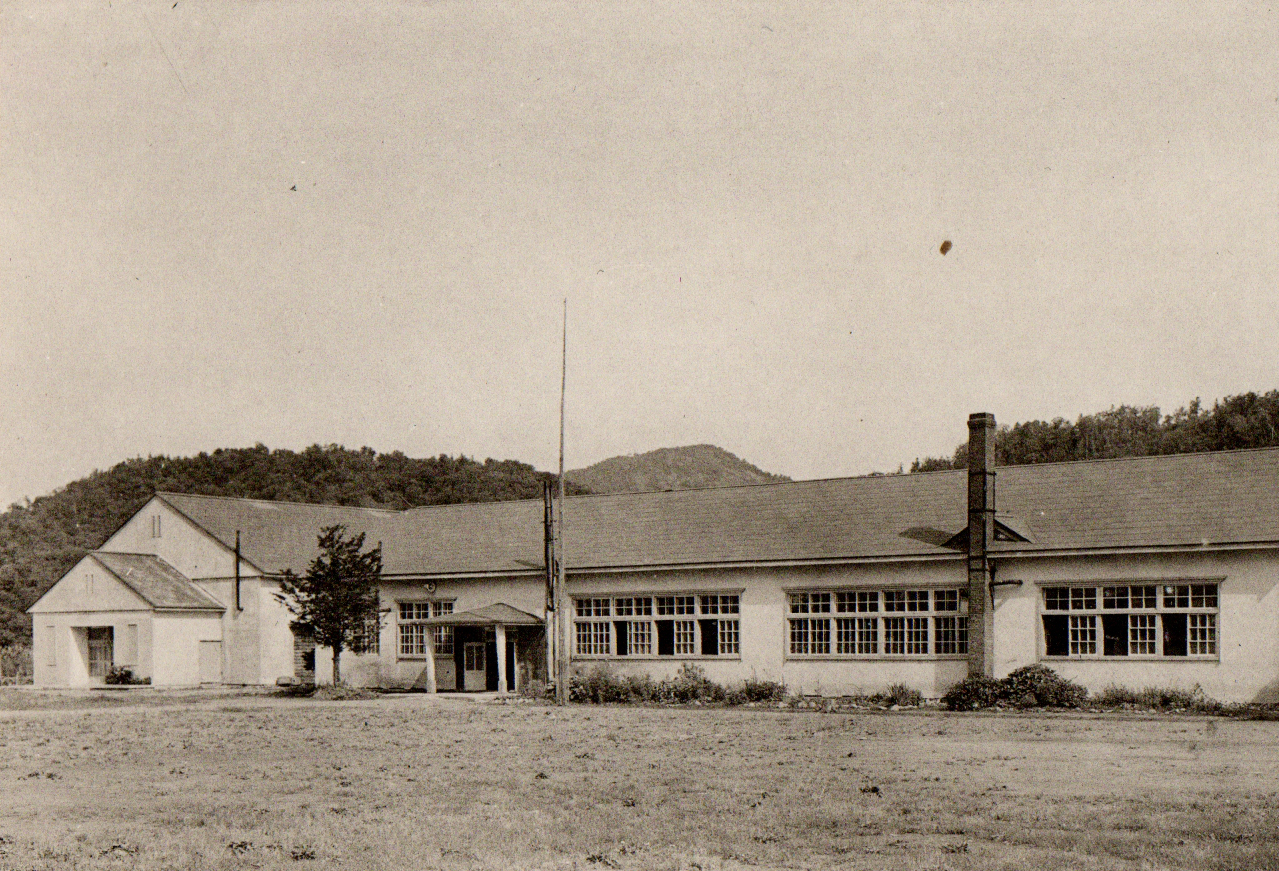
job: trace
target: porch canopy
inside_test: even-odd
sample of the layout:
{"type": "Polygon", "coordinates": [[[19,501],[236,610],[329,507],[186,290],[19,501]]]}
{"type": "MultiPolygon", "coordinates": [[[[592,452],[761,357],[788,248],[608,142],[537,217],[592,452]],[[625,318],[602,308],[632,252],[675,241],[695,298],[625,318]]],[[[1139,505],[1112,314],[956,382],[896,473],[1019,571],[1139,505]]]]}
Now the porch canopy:
{"type": "Polygon", "coordinates": [[[545,619],[503,603],[496,603],[482,608],[442,615],[421,621],[429,625],[504,626],[544,626],[545,619]]]}
{"type": "MultiPolygon", "coordinates": [[[[494,638],[493,646],[498,692],[505,693],[510,689],[519,690],[518,661],[512,664],[514,683],[508,683],[507,640],[507,627],[545,627],[545,619],[503,603],[497,603],[480,608],[441,615],[422,621],[428,626],[448,626],[457,628],[492,627],[494,638]]],[[[435,657],[429,654],[426,658],[426,686],[428,692],[436,692],[435,657]]],[[[461,681],[458,688],[463,689],[461,681]]]]}

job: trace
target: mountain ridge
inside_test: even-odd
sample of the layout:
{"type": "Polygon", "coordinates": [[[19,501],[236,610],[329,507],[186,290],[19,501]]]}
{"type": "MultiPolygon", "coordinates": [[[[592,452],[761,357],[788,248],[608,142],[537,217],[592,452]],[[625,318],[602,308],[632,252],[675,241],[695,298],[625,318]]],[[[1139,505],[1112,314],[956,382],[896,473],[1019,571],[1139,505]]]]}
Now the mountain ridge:
{"type": "Polygon", "coordinates": [[[783,482],[792,480],[785,476],[767,472],[715,445],[700,444],[679,447],[661,448],[641,453],[611,457],[589,466],[565,471],[565,480],[599,494],[692,489],[783,482]]]}

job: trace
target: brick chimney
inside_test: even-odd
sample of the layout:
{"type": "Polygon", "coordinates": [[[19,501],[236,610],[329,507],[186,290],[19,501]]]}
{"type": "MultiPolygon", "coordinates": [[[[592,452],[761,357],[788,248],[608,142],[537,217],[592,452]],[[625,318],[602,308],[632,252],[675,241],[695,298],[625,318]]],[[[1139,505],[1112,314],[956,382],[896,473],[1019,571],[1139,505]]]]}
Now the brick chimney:
{"type": "Polygon", "coordinates": [[[995,498],[994,445],[996,426],[994,416],[988,413],[976,413],[969,416],[968,471],[968,546],[967,561],[968,583],[968,671],[970,676],[993,676],[994,645],[993,628],[993,605],[991,595],[988,549],[994,538],[995,498]]]}

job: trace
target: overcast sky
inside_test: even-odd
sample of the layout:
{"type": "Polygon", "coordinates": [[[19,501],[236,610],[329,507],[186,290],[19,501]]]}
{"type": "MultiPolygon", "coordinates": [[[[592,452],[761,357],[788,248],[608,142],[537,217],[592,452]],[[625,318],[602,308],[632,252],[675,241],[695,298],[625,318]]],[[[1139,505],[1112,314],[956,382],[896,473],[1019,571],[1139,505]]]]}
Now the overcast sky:
{"type": "Polygon", "coordinates": [[[0,4],[0,501],[32,497],[130,457],[255,445],[296,449],[315,443],[557,464],[561,299],[568,298],[568,467],[666,446],[713,442],[770,471],[800,478],[861,474],[949,451],[965,438],[968,413],[989,410],[1002,422],[1088,413],[1125,403],[1174,409],[1192,399],[1279,388],[1279,18],[1274,5],[1135,3],[747,3],[237,2],[39,3],[0,4]]]}

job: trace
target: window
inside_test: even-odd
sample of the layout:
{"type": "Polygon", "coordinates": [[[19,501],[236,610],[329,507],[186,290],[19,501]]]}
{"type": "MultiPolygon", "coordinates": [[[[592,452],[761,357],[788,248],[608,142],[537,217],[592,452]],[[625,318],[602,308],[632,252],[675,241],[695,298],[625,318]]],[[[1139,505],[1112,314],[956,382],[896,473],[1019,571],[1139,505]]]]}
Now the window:
{"type": "Polygon", "coordinates": [[[582,655],[608,655],[610,651],[610,622],[577,622],[575,625],[577,654],[582,655]]]}
{"type": "Polygon", "coordinates": [[[789,614],[788,653],[792,656],[966,656],[968,645],[967,608],[966,591],[959,589],[795,591],[788,593],[789,614]]]}
{"type": "Polygon", "coordinates": [[[46,625],[45,629],[46,641],[46,665],[52,668],[56,668],[57,664],[57,642],[56,627],[53,625],[46,625]]]}
{"type": "Polygon", "coordinates": [[[85,590],[86,594],[91,595],[94,593],[94,582],[95,578],[93,573],[86,573],[85,578],[85,590]]]}
{"type": "Polygon", "coordinates": [[[961,653],[966,653],[968,644],[968,630],[966,618],[955,616],[941,616],[933,618],[935,652],[939,655],[957,655],[961,653]]]}
{"type": "Polygon", "coordinates": [[[1044,587],[1042,592],[1043,614],[1044,655],[1048,657],[1214,657],[1218,655],[1218,583],[1183,583],[1155,584],[1143,583],[1044,587]]]}
{"type": "Polygon", "coordinates": [[[725,656],[740,656],[740,594],[700,593],[695,594],[633,595],[611,597],[595,596],[574,598],[574,653],[579,656],[658,657],[725,656]]]}
{"type": "Polygon", "coordinates": [[[155,539],[161,538],[162,527],[161,526],[161,515],[157,514],[151,516],[150,520],[151,530],[151,537],[155,539]]]}
{"type": "Polygon", "coordinates": [[[454,634],[452,626],[428,626],[422,621],[454,613],[454,601],[433,601],[429,602],[398,602],[399,657],[425,657],[429,635],[434,654],[451,656],[454,652],[454,634]]]}
{"type": "Polygon", "coordinates": [[[351,643],[351,651],[358,654],[371,653],[379,653],[380,647],[381,613],[375,613],[367,618],[362,625],[358,626],[352,634],[351,643]]]}

